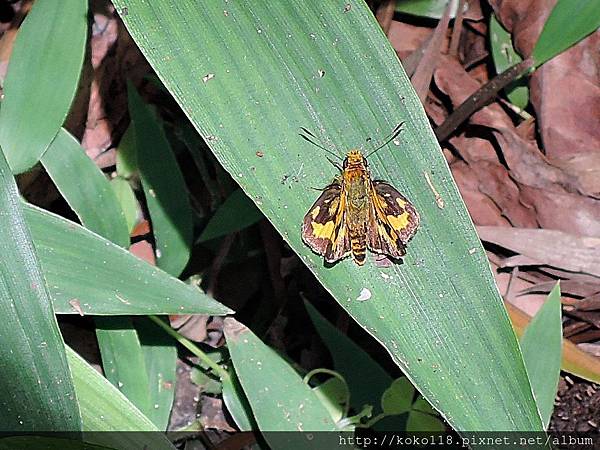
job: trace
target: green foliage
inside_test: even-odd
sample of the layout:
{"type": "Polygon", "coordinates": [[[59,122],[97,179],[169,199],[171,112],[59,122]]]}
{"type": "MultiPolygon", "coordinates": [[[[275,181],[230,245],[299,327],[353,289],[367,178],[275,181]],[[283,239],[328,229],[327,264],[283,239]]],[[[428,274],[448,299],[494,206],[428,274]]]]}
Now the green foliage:
{"type": "Polygon", "coordinates": [[[521,348],[535,398],[545,427],[548,427],[553,409],[559,380],[562,355],[562,327],[560,294],[560,286],[557,282],[544,304],[527,327],[521,339],[521,348]]]}
{"type": "Polygon", "coordinates": [[[600,11],[597,0],[558,0],[544,26],[532,53],[536,68],[575,44],[600,27],[600,11]]]}
{"type": "MultiPolygon", "coordinates": [[[[401,0],[396,3],[396,12],[410,14],[416,16],[425,17],[435,19],[440,19],[444,13],[448,6],[448,0],[401,0]]],[[[456,0],[454,7],[450,17],[454,17],[456,15],[456,11],[458,4],[456,0]]]]}
{"type": "Polygon", "coordinates": [[[191,248],[192,234],[192,213],[184,180],[177,162],[160,124],[150,108],[144,104],[131,84],[128,91],[130,112],[135,136],[136,160],[152,224],[153,233],[156,241],[156,263],[161,269],[175,276],[180,275],[188,261],[191,248]]]}
{"type": "Polygon", "coordinates": [[[22,205],[13,176],[1,150],[0,152],[0,251],[0,318],[0,334],[2,342],[0,346],[0,359],[3,387],[0,391],[0,431],[31,431],[50,430],[77,431],[81,429],[81,418],[65,353],[63,340],[58,327],[42,270],[39,263],[22,209],[22,205]]]}
{"type": "Polygon", "coordinates": [[[357,1],[337,3],[313,1],[299,2],[208,3],[201,9],[191,0],[178,2],[177,10],[169,2],[115,1],[126,27],[164,84],[222,164],[333,296],[363,328],[381,342],[426,398],[459,430],[542,430],[517,343],[489,269],[488,262],[420,104],[389,45],[365,4],[357,1]],[[327,161],[324,154],[298,137],[299,127],[304,126],[316,133],[326,146],[341,154],[349,148],[361,147],[370,136],[376,143],[401,121],[407,122],[399,139],[377,153],[370,162],[375,177],[389,180],[412,200],[421,214],[422,224],[403,263],[382,269],[372,261],[360,269],[347,260],[329,268],[302,243],[299,230],[302,218],[318,194],[310,188],[325,186],[337,172],[327,161]],[[439,208],[424,176],[428,175],[446,206],[439,208]],[[366,301],[358,301],[366,291],[371,297],[366,301]]]}
{"type": "Polygon", "coordinates": [[[227,235],[245,228],[255,223],[263,217],[261,213],[240,188],[231,193],[229,196],[217,210],[207,224],[199,238],[200,242],[206,241],[227,235]]]}
{"type": "MultiPolygon", "coordinates": [[[[510,33],[504,30],[494,15],[491,15],[490,24],[490,42],[493,60],[498,75],[512,66],[522,61],[522,59],[514,49],[510,33]]],[[[526,79],[522,78],[515,81],[505,88],[506,94],[510,102],[519,108],[524,109],[527,105],[529,101],[529,91],[526,83],[526,79]]]]}
{"type": "Polygon", "coordinates": [[[4,97],[0,111],[0,144],[14,173],[21,173],[35,165],[52,141],[63,124],[77,90],[80,73],[85,53],[87,33],[87,0],[68,0],[68,7],[64,8],[53,0],[38,0],[35,4],[21,26],[15,42],[3,88],[4,97]]]}

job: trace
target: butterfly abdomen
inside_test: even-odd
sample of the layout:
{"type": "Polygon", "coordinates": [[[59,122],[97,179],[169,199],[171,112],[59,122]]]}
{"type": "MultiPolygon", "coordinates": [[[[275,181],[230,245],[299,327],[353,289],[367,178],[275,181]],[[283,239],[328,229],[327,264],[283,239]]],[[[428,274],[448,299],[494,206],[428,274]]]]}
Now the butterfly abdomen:
{"type": "Polygon", "coordinates": [[[352,236],[351,234],[351,246],[352,256],[355,263],[362,266],[365,262],[366,254],[366,234],[358,235],[352,236]]]}

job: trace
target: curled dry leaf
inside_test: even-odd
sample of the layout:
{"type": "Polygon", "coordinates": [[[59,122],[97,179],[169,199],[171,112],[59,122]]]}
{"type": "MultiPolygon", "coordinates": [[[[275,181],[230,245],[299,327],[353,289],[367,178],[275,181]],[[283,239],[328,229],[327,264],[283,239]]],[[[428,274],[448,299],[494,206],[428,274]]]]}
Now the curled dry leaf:
{"type": "MultiPolygon", "coordinates": [[[[596,199],[579,195],[585,188],[580,179],[551,164],[540,151],[535,141],[529,139],[527,129],[517,130],[506,112],[497,104],[492,104],[481,109],[471,117],[470,123],[490,129],[499,145],[509,171],[508,176],[517,183],[519,191],[519,202],[513,202],[513,207],[520,211],[519,215],[524,226],[532,226],[532,215],[523,213],[523,208],[530,210],[538,224],[544,228],[560,230],[593,236],[600,236],[600,202],[596,199]],[[557,211],[561,211],[569,213],[557,214],[557,211]]],[[[438,67],[435,74],[435,81],[440,90],[448,95],[453,105],[458,106],[480,87],[480,83],[473,79],[455,59],[446,57],[438,67]]],[[[494,155],[490,149],[480,148],[472,149],[469,144],[456,148],[466,161],[479,158],[493,159],[494,155]]],[[[493,198],[497,204],[503,203],[501,198],[493,198]]],[[[514,208],[502,208],[508,212],[514,208]]]]}

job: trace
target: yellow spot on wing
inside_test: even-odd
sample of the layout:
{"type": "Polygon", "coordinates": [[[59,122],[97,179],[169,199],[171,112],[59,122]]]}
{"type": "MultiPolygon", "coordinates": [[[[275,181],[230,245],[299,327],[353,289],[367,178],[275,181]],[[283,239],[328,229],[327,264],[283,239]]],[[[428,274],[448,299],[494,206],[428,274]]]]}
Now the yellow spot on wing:
{"type": "Polygon", "coordinates": [[[340,201],[340,199],[338,198],[334,198],[329,208],[329,214],[331,215],[335,214],[338,208],[340,201]]]}
{"type": "Polygon", "coordinates": [[[314,236],[318,238],[331,239],[334,229],[334,222],[330,221],[325,224],[321,224],[313,221],[311,223],[313,230],[314,236]]]}
{"type": "Polygon", "coordinates": [[[406,211],[404,213],[398,216],[389,215],[388,214],[387,219],[390,225],[396,230],[403,229],[408,225],[409,219],[409,215],[406,211]]]}
{"type": "Polygon", "coordinates": [[[320,211],[320,206],[316,206],[312,211],[311,213],[311,217],[315,220],[320,211]]]}
{"type": "Polygon", "coordinates": [[[396,198],[396,201],[400,207],[404,207],[407,203],[406,201],[400,198],[396,198]]]}

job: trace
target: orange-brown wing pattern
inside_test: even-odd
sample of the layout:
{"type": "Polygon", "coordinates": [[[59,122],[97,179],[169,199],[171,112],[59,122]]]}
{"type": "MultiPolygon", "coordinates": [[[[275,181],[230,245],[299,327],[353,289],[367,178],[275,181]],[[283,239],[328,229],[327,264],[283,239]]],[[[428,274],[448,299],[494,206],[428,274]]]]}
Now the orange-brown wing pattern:
{"type": "Polygon", "coordinates": [[[392,186],[388,183],[381,181],[372,182],[371,197],[370,224],[367,240],[367,247],[374,252],[388,255],[394,258],[400,258],[406,254],[406,245],[416,232],[419,225],[420,218],[414,206],[392,186]]]}
{"type": "Polygon", "coordinates": [[[335,262],[349,255],[351,250],[350,243],[345,222],[345,194],[341,185],[337,183],[333,183],[326,188],[305,216],[302,227],[302,239],[314,252],[323,256],[327,262],[335,262]]]}

